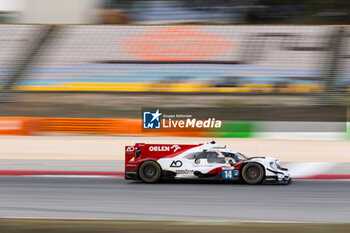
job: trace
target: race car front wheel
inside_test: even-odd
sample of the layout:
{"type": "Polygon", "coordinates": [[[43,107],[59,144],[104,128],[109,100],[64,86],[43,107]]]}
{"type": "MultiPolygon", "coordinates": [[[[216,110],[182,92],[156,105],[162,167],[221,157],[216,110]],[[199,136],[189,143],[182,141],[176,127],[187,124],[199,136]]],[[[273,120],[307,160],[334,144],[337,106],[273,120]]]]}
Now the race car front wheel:
{"type": "Polygon", "coordinates": [[[261,182],[263,180],[264,176],[264,171],[263,166],[257,163],[249,163],[245,165],[242,170],[242,176],[245,182],[249,184],[257,184],[261,182]]]}
{"type": "Polygon", "coordinates": [[[139,175],[142,181],[149,183],[153,183],[159,180],[161,175],[161,169],[159,165],[159,164],[154,161],[147,161],[143,163],[142,163],[139,169],[139,175]]]}

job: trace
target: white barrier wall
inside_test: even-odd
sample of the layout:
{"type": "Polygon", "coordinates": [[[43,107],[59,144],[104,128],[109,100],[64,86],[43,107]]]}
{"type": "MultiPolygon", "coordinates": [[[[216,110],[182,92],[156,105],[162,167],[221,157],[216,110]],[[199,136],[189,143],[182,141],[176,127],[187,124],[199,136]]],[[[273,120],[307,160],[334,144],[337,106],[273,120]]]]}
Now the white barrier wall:
{"type": "Polygon", "coordinates": [[[37,24],[89,24],[97,22],[93,10],[102,1],[96,0],[24,0],[24,10],[20,19],[18,23],[37,24]]]}

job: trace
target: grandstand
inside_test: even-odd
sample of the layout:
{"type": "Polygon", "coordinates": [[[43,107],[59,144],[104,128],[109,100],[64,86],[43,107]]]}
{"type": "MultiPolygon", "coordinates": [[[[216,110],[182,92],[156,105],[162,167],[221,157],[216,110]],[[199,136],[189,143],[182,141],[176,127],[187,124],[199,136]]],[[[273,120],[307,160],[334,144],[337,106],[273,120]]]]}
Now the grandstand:
{"type": "MultiPolygon", "coordinates": [[[[335,79],[334,85],[343,91],[347,91],[349,84],[349,38],[346,33],[340,45],[342,53],[335,61],[340,64],[335,72],[336,77],[329,77],[329,68],[334,48],[330,47],[331,37],[340,27],[330,26],[185,26],[114,26],[92,25],[67,25],[54,27],[47,36],[48,38],[30,60],[21,76],[12,88],[18,91],[86,91],[121,92],[163,92],[186,93],[323,93],[328,79],[335,79]]],[[[0,84],[4,84],[10,72],[15,70],[24,54],[30,52],[30,47],[47,26],[39,25],[0,25],[0,31],[2,55],[0,59],[0,84]]]]}

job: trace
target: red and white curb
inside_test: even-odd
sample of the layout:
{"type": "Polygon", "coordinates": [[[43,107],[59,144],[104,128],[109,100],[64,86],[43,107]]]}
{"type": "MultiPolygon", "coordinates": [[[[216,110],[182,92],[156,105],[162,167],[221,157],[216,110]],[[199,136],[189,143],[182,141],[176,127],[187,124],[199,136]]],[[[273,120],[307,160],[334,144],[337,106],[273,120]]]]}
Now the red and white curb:
{"type": "Polygon", "coordinates": [[[349,180],[350,182],[350,174],[318,174],[320,175],[308,176],[309,177],[304,177],[292,178],[295,180],[349,180]]]}
{"type": "Polygon", "coordinates": [[[0,170],[0,176],[45,176],[70,177],[109,177],[124,178],[124,172],[109,172],[89,171],[42,171],[10,170],[0,170]]]}
{"type": "MultiPolygon", "coordinates": [[[[82,171],[28,171],[0,170],[0,176],[21,176],[34,177],[32,176],[39,177],[54,177],[77,178],[96,178],[101,177],[120,178],[124,178],[124,172],[104,172],[82,171]]],[[[350,180],[350,174],[316,174],[318,175],[292,177],[293,179],[300,180],[350,180]]]]}

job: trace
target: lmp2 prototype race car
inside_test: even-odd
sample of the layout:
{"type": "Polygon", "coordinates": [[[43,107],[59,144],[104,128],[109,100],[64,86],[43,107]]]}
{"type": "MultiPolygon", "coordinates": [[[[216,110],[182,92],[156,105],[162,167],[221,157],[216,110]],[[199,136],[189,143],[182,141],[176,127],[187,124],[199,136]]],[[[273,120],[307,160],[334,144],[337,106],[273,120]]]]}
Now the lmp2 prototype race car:
{"type": "Polygon", "coordinates": [[[207,144],[153,144],[137,143],[133,146],[125,146],[125,179],[132,180],[141,180],[147,183],[153,183],[163,179],[175,179],[179,178],[229,180],[242,181],[249,184],[271,183],[288,184],[292,181],[287,168],[282,168],[276,158],[264,157],[247,157],[240,153],[233,150],[228,149],[224,146],[215,144],[215,141],[207,144]]]}

